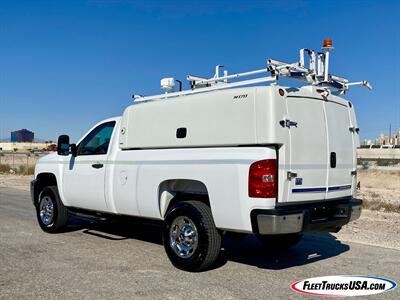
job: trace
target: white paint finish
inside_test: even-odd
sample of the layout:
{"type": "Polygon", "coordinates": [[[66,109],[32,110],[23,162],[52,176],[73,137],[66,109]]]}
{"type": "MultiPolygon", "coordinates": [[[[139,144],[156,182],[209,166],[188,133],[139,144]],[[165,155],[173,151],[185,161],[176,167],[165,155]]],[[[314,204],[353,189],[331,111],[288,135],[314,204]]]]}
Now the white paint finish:
{"type": "Polygon", "coordinates": [[[311,192],[293,193],[293,189],[316,188],[326,186],[327,161],[327,154],[326,123],[324,113],[323,101],[318,99],[298,98],[293,98],[290,96],[301,96],[299,95],[309,96],[304,90],[297,93],[289,94],[286,100],[288,108],[288,118],[293,121],[297,122],[297,126],[291,126],[289,130],[290,138],[290,168],[291,172],[296,173],[298,178],[302,179],[302,185],[296,185],[296,179],[294,178],[289,182],[290,190],[290,194],[289,201],[301,201],[320,200],[325,198],[325,194],[318,192],[311,192]]]}
{"type": "Polygon", "coordinates": [[[144,148],[186,147],[225,145],[233,145],[254,144],[256,140],[254,108],[254,101],[255,87],[246,89],[236,89],[206,93],[169,99],[162,101],[143,103],[129,106],[124,112],[122,122],[123,133],[121,133],[120,145],[121,149],[144,148]],[[176,138],[177,128],[187,128],[187,134],[185,138],[176,138]]]}
{"type": "Polygon", "coordinates": [[[105,167],[98,169],[92,167],[93,163],[104,163],[107,159],[107,155],[88,155],[86,156],[77,156],[75,159],[71,157],[71,163],[64,165],[63,175],[63,182],[62,186],[63,190],[63,196],[66,202],[68,202],[70,206],[102,211],[107,211],[107,208],[105,198],[105,173],[106,169],[105,167]]]}
{"type": "Polygon", "coordinates": [[[279,125],[279,121],[283,118],[286,110],[284,98],[277,93],[281,87],[271,86],[262,86],[258,87],[242,88],[210,92],[194,95],[189,95],[151,102],[139,103],[129,106],[123,113],[120,137],[120,149],[151,148],[159,148],[231,146],[242,145],[279,143],[284,144],[288,133],[279,125]],[[187,137],[178,139],[175,135],[178,128],[187,128],[187,137]]]}
{"type": "MultiPolygon", "coordinates": [[[[358,128],[357,120],[356,118],[354,105],[353,103],[349,109],[350,119],[351,125],[354,129],[358,128]]],[[[360,148],[360,140],[359,131],[353,134],[353,139],[356,150],[359,146],[360,148]]]]}
{"type": "Polygon", "coordinates": [[[112,121],[116,122],[110,141],[110,145],[107,154],[101,155],[79,155],[75,158],[70,155],[66,157],[61,158],[65,161],[62,165],[62,201],[68,206],[78,207],[88,209],[107,212],[113,211],[112,207],[108,207],[106,200],[106,195],[109,191],[110,185],[108,184],[111,173],[108,169],[110,168],[108,162],[112,157],[117,149],[116,145],[118,136],[119,117],[107,119],[96,124],[78,141],[78,145],[83,139],[88,134],[99,125],[112,121]],[[104,165],[101,169],[97,169],[91,166],[96,163],[100,163],[104,165]]]}
{"type": "MultiPolygon", "coordinates": [[[[357,169],[357,149],[360,145],[360,138],[359,133],[358,126],[355,113],[354,105],[349,101],[348,104],[348,109],[350,121],[350,125],[353,129],[352,134],[352,142],[353,150],[352,148],[353,156],[353,170],[356,171],[357,169]]],[[[354,195],[357,193],[357,174],[353,175],[352,176],[352,187],[351,194],[354,195]]]]}
{"type": "MultiPolygon", "coordinates": [[[[276,158],[276,147],[279,154],[279,175],[278,202],[320,200],[325,198],[325,193],[304,193],[293,195],[291,188],[323,187],[347,183],[348,179],[341,171],[328,173],[330,147],[334,147],[352,163],[355,161],[354,151],[355,137],[351,135],[348,126],[355,123],[354,110],[347,110],[347,101],[332,95],[327,99],[338,103],[325,102],[315,87],[293,88],[272,86],[244,88],[210,92],[133,105],[126,110],[122,119],[118,118],[107,119],[95,125],[88,133],[99,124],[113,120],[117,122],[111,142],[108,155],[104,157],[87,157],[88,161],[81,157],[74,159],[79,162],[73,175],[68,168],[71,157],[48,156],[39,161],[35,173],[47,172],[54,173],[61,184],[60,193],[63,202],[68,206],[75,206],[120,214],[162,219],[167,204],[172,194],[166,191],[160,208],[159,185],[168,180],[191,180],[203,183],[208,192],[212,211],[217,228],[251,232],[250,212],[255,208],[274,209],[277,199],[248,198],[248,171],[251,163],[258,160],[276,158]],[[294,185],[295,180],[287,180],[286,175],[289,170],[298,174],[304,180],[301,186],[294,185]],[[94,174],[90,164],[96,160],[104,162],[105,166],[101,172],[94,174]],[[187,139],[178,140],[175,135],[178,127],[187,127],[187,139]],[[135,148],[150,147],[171,147],[167,149],[120,150],[121,142],[124,149],[128,146],[135,148]],[[297,127],[282,127],[278,121],[288,119],[298,123],[297,127]],[[285,89],[285,96],[279,96],[279,88],[285,89]],[[254,145],[251,147],[235,147],[244,144],[254,145]],[[248,95],[241,98],[233,98],[239,95],[248,95]],[[297,95],[304,98],[290,98],[297,95]],[[121,133],[120,123],[125,132],[121,133]],[[340,119],[340,127],[335,123],[340,119]],[[346,128],[351,140],[345,133],[346,128]],[[67,176],[63,178],[63,169],[67,176]],[[317,98],[308,99],[303,96],[317,98]]],[[[328,197],[348,194],[352,191],[328,192],[328,197]]]]}
{"type": "MultiPolygon", "coordinates": [[[[336,158],[337,164],[335,168],[329,167],[329,174],[327,186],[331,187],[335,186],[352,185],[353,177],[351,171],[356,170],[355,159],[355,149],[353,145],[353,133],[348,129],[351,127],[347,104],[346,106],[337,104],[332,102],[326,102],[325,106],[329,131],[329,153],[334,152],[336,153],[336,158]]],[[[332,191],[327,193],[327,198],[333,198],[347,196],[351,195],[351,189],[340,191],[332,191]]]]}
{"type": "Polygon", "coordinates": [[[273,208],[275,204],[275,199],[252,199],[248,197],[248,170],[251,163],[262,159],[275,158],[275,150],[263,147],[248,147],[234,148],[228,147],[224,148],[196,148],[174,149],[132,150],[120,151],[117,156],[117,163],[114,168],[127,170],[133,176],[136,171],[136,184],[127,184],[114,193],[114,199],[109,200],[114,203],[118,213],[136,215],[134,205],[137,200],[138,215],[158,219],[162,218],[159,206],[159,185],[166,180],[181,179],[197,180],[205,184],[209,195],[211,207],[216,225],[220,228],[227,228],[251,232],[250,214],[251,208],[273,208]]]}
{"type": "MultiPolygon", "coordinates": [[[[36,179],[39,174],[48,173],[53,174],[56,178],[57,183],[59,186],[62,185],[63,173],[62,175],[64,165],[67,161],[68,157],[58,156],[57,153],[51,153],[37,160],[35,167],[35,172],[34,176],[36,179]]],[[[59,189],[59,193],[62,200],[64,204],[68,206],[68,202],[64,200],[63,188],[59,189]]]]}
{"type": "Polygon", "coordinates": [[[140,215],[137,204],[137,178],[138,164],[129,163],[134,159],[132,153],[122,152],[117,154],[118,160],[113,160],[108,166],[110,174],[110,185],[109,189],[110,191],[107,195],[107,202],[109,207],[112,208],[112,212],[121,214],[138,216],[140,215]]]}
{"type": "Polygon", "coordinates": [[[278,151],[279,160],[278,167],[278,202],[286,202],[290,201],[291,195],[291,188],[292,182],[287,179],[287,172],[290,171],[290,154],[289,143],[281,146],[278,151]]]}

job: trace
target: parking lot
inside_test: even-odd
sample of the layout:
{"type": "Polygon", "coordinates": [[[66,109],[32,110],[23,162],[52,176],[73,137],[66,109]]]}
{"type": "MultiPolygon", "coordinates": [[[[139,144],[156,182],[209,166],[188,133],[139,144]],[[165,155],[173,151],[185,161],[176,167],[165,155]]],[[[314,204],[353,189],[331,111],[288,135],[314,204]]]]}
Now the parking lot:
{"type": "MultiPolygon", "coordinates": [[[[72,218],[69,231],[61,234],[50,235],[42,232],[36,223],[35,213],[27,191],[5,188],[0,189],[0,299],[41,298],[132,298],[167,299],[199,298],[206,299],[263,299],[280,297],[297,299],[300,295],[290,290],[290,284],[298,280],[316,276],[350,274],[386,277],[399,282],[400,251],[396,250],[348,242],[342,242],[330,234],[307,234],[301,243],[288,252],[273,255],[267,254],[256,240],[251,236],[240,242],[225,238],[223,255],[215,269],[201,273],[189,273],[177,270],[170,263],[164,253],[158,224],[143,225],[138,222],[134,223],[91,224],[72,218]]],[[[399,288],[391,292],[374,296],[380,299],[394,299],[400,297],[399,288]]]]}

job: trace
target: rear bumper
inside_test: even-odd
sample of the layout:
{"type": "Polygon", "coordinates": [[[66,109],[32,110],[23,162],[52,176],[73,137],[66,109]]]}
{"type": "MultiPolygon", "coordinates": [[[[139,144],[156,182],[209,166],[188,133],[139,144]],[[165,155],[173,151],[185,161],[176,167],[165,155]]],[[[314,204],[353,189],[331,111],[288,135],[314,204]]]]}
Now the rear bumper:
{"type": "Polygon", "coordinates": [[[329,201],[321,201],[308,203],[298,204],[283,205],[271,210],[258,209],[251,211],[251,220],[253,233],[258,234],[279,234],[296,233],[308,231],[337,231],[342,226],[360,217],[362,208],[362,200],[351,198],[329,201]]]}

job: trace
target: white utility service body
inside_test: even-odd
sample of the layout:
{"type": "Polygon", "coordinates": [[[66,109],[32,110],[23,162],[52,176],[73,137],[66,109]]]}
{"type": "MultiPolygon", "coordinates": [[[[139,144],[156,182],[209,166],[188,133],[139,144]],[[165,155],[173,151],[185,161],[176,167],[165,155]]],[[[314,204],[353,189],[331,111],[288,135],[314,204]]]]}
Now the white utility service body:
{"type": "Polygon", "coordinates": [[[356,149],[359,145],[359,131],[352,102],[338,96],[355,84],[372,88],[367,81],[350,83],[344,78],[328,74],[328,65],[331,40],[324,43],[325,54],[305,49],[300,49],[300,62],[292,64],[269,60],[269,68],[238,74],[219,76],[219,65],[213,78],[207,79],[188,75],[191,90],[173,92],[175,82],[173,78],[162,79],[161,84],[166,93],[150,97],[135,96],[135,102],[126,108],[122,116],[101,121],[92,128],[75,144],[70,144],[68,135],[59,136],[58,152],[44,157],[37,162],[31,188],[32,200],[36,208],[39,224],[44,231],[56,232],[66,225],[70,212],[114,216],[131,216],[164,221],[163,234],[165,250],[174,265],[185,270],[203,270],[216,261],[220,249],[222,232],[255,233],[260,240],[275,243],[280,238],[288,246],[294,245],[304,231],[338,231],[344,225],[360,216],[362,201],[355,198],[357,179],[356,149]],[[284,87],[277,84],[279,75],[308,82],[306,87],[284,87]],[[236,82],[227,82],[232,79],[260,74],[270,72],[271,76],[236,82]],[[309,54],[310,68],[305,68],[305,54],[309,54]],[[270,86],[257,84],[270,81],[270,86]]]}
{"type": "Polygon", "coordinates": [[[174,98],[161,101],[140,103],[129,106],[122,117],[108,119],[96,124],[89,132],[105,122],[115,122],[108,153],[103,155],[68,156],[64,157],[53,154],[39,160],[36,167],[35,177],[42,173],[52,172],[56,177],[62,202],[67,206],[117,214],[163,219],[170,201],[177,192],[202,193],[208,196],[215,223],[217,228],[234,231],[253,232],[250,214],[255,209],[275,209],[276,205],[307,201],[321,201],[354,196],[356,180],[356,148],[359,144],[358,132],[349,129],[357,127],[353,107],[350,102],[330,94],[326,99],[315,91],[315,87],[310,86],[298,89],[273,86],[231,89],[200,94],[194,99],[174,98]],[[248,194],[249,167],[254,162],[265,159],[278,159],[278,198],[251,198],[248,194]],[[176,138],[176,128],[187,128],[187,137],[182,139],[176,138]],[[330,168],[330,152],[336,152],[337,168],[330,168]],[[282,126],[280,120],[293,120],[297,126],[282,126]],[[95,169],[90,164],[103,163],[105,168],[95,169]],[[296,178],[287,178],[288,171],[297,174],[296,178]],[[284,96],[279,95],[280,89],[285,91],[284,96]]]}

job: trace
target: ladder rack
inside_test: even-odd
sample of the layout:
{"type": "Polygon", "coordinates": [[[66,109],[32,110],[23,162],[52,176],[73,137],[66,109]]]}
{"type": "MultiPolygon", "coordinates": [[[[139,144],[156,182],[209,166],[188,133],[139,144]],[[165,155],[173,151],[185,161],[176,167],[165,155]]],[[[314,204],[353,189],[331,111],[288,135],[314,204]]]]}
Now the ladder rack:
{"type": "Polygon", "coordinates": [[[322,48],[325,52],[317,52],[304,48],[300,50],[300,57],[298,62],[292,63],[288,63],[271,59],[267,60],[267,68],[229,75],[226,69],[224,75],[219,77],[220,69],[224,66],[216,65],[214,77],[206,78],[190,75],[185,78],[190,82],[191,89],[182,91],[174,92],[175,82],[174,78],[166,78],[162,79],[162,88],[166,93],[152,96],[147,96],[133,95],[135,103],[166,99],[176,97],[218,90],[227,89],[235,87],[251,85],[268,82],[276,85],[280,76],[307,82],[308,84],[334,90],[333,94],[340,94],[344,93],[352,86],[360,85],[367,87],[370,91],[372,88],[368,81],[351,82],[351,83],[345,78],[329,74],[329,55],[333,48],[331,39],[325,39],[322,48]],[[270,76],[256,78],[239,81],[229,82],[227,80],[238,79],[244,77],[258,75],[263,73],[270,73],[270,76]],[[306,59],[308,59],[308,67],[306,67],[306,59]]]}

